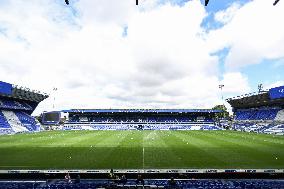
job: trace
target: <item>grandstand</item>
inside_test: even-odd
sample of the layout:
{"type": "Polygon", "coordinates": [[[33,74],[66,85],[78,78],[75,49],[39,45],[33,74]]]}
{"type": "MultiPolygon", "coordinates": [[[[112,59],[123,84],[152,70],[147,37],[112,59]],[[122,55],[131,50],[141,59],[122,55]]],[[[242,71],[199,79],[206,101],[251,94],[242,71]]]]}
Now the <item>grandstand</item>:
{"type": "Polygon", "coordinates": [[[40,102],[48,97],[48,95],[43,93],[14,85],[4,82],[0,81],[0,134],[10,134],[24,132],[31,132],[40,130],[40,126],[31,115],[31,114],[40,102]]]}
{"type": "MultiPolygon", "coordinates": [[[[284,187],[283,181],[277,178],[284,178],[283,162],[284,152],[278,149],[283,148],[283,136],[278,136],[225,130],[221,127],[217,116],[223,111],[210,109],[75,109],[47,112],[42,112],[42,126],[30,115],[40,102],[49,95],[1,82],[0,87],[0,134],[10,134],[21,133],[23,134],[0,136],[0,143],[1,154],[0,163],[0,188],[36,188],[43,189],[52,188],[56,189],[73,188],[190,188],[255,188],[271,186],[278,188],[284,187]],[[125,174],[128,180],[122,183],[116,178],[109,178],[110,169],[114,169],[114,174],[120,178],[125,174]],[[145,178],[143,182],[144,186],[135,179],[139,173],[145,178]],[[72,183],[62,179],[67,172],[71,175],[72,183]],[[171,177],[175,178],[175,186],[168,183],[171,177]],[[253,178],[262,180],[227,180],[232,179],[242,179],[253,178]],[[78,183],[75,178],[80,173],[82,180],[78,183]],[[51,128],[58,131],[45,131],[51,128]]],[[[234,104],[235,118],[234,129],[241,130],[253,129],[257,132],[267,132],[276,133],[283,128],[283,107],[278,98],[276,105],[255,106],[254,102],[249,106],[234,104]],[[256,126],[245,125],[258,122],[256,126]]]]}
{"type": "Polygon", "coordinates": [[[266,91],[261,91],[258,93],[252,93],[227,99],[225,100],[232,106],[234,114],[234,118],[233,129],[238,130],[252,132],[264,133],[273,134],[283,135],[284,133],[284,90],[284,86],[273,88],[266,91]]]}
{"type": "Polygon", "coordinates": [[[222,129],[215,124],[215,114],[221,112],[220,110],[204,109],[73,109],[71,110],[63,110],[62,112],[69,114],[69,119],[65,123],[63,127],[64,130],[138,130],[206,130],[218,130],[222,129]]]}
{"type": "Polygon", "coordinates": [[[166,179],[145,179],[145,185],[139,184],[137,185],[135,179],[129,179],[126,183],[122,183],[118,180],[119,181],[114,181],[99,179],[95,180],[86,180],[78,181],[74,180],[74,183],[67,184],[65,181],[59,180],[51,182],[42,181],[31,182],[33,181],[22,182],[18,181],[12,182],[0,182],[0,187],[6,189],[28,188],[33,189],[96,189],[106,189],[104,188],[113,189],[133,189],[137,188],[141,189],[145,188],[150,189],[159,188],[172,189],[195,188],[199,189],[203,188],[210,189],[214,188],[223,189],[228,189],[257,188],[272,188],[279,189],[284,187],[284,180],[247,180],[219,180],[213,179],[209,180],[201,179],[178,179],[172,184],[166,179]]]}

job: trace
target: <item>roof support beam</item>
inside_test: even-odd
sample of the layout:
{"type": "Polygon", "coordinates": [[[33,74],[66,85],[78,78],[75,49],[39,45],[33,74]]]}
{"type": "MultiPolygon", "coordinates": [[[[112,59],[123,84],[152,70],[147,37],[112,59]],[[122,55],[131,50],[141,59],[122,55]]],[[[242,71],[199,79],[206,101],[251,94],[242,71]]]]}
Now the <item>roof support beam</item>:
{"type": "Polygon", "coordinates": [[[273,4],[274,6],[281,0],[275,0],[275,2],[273,4]]]}

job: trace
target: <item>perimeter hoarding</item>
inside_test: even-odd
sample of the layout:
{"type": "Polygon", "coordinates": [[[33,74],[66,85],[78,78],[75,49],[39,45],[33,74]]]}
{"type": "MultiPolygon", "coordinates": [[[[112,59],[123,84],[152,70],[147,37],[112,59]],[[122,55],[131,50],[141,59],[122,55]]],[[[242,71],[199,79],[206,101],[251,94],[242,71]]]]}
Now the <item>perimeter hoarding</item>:
{"type": "Polygon", "coordinates": [[[284,86],[279,86],[281,87],[271,88],[269,91],[270,100],[271,99],[275,99],[284,98],[284,86]]]}
{"type": "Polygon", "coordinates": [[[11,84],[4,82],[0,81],[0,94],[11,95],[12,93],[12,84],[11,84]]]}

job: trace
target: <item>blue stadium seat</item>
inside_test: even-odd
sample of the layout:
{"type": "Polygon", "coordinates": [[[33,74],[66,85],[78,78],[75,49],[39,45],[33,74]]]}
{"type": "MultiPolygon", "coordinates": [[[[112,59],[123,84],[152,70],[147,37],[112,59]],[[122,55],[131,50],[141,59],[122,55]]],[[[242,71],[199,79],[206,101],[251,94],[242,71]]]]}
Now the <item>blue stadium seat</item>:
{"type": "MultiPolygon", "coordinates": [[[[176,180],[176,186],[169,185],[167,180],[154,180],[145,180],[144,188],[150,188],[181,189],[187,189],[192,188],[199,189],[240,189],[245,188],[249,189],[266,188],[284,188],[284,180],[205,180],[176,180]]],[[[142,184],[137,186],[135,180],[128,180],[126,184],[124,185],[107,180],[81,180],[81,183],[73,183],[69,184],[64,181],[58,181],[54,183],[50,184],[42,181],[38,182],[26,181],[19,181],[15,182],[3,181],[0,182],[0,189],[24,189],[28,188],[33,189],[86,189],[109,188],[128,188],[130,189],[143,188],[142,184]]]]}
{"type": "Polygon", "coordinates": [[[235,112],[236,118],[234,119],[239,120],[273,120],[276,116],[278,112],[279,110],[280,112],[280,108],[261,108],[259,109],[248,109],[238,110],[235,112]]]}
{"type": "Polygon", "coordinates": [[[2,112],[0,110],[0,129],[5,128],[11,128],[8,122],[2,112]]]}
{"type": "MultiPolygon", "coordinates": [[[[76,123],[68,123],[63,126],[63,130],[137,130],[137,124],[117,123],[89,123],[82,124],[76,123]]],[[[146,124],[139,124],[143,126],[143,130],[221,130],[223,129],[213,124],[201,124],[195,125],[197,124],[166,124],[168,123],[161,124],[150,123],[146,124]]]]}
{"type": "MultiPolygon", "coordinates": [[[[193,117],[186,117],[185,115],[181,116],[182,115],[177,116],[177,115],[171,117],[169,116],[157,116],[137,117],[133,116],[129,117],[120,117],[102,116],[104,115],[96,116],[91,116],[87,118],[87,121],[81,121],[79,116],[77,115],[69,117],[69,123],[87,122],[94,123],[190,123],[197,119],[193,117]]],[[[210,118],[206,118],[201,121],[207,123],[212,122],[210,123],[215,122],[210,118]]]]}
{"type": "Polygon", "coordinates": [[[37,131],[39,129],[34,118],[28,114],[24,112],[18,111],[15,112],[15,113],[22,124],[30,131],[37,131]]]}
{"type": "Polygon", "coordinates": [[[1,99],[0,102],[0,108],[5,109],[21,110],[32,110],[32,108],[28,103],[24,102],[20,102],[15,100],[9,99],[1,99]]]}

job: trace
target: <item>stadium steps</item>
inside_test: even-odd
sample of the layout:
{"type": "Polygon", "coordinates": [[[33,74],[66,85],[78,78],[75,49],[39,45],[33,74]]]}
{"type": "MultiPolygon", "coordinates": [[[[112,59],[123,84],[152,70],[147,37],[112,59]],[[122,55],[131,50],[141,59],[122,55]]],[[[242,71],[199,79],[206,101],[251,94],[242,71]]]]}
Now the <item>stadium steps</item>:
{"type": "Polygon", "coordinates": [[[275,118],[275,121],[284,121],[284,109],[283,109],[279,111],[278,112],[275,118]]]}
{"type": "Polygon", "coordinates": [[[9,124],[13,130],[13,131],[17,133],[20,132],[26,132],[29,130],[25,127],[24,127],[14,112],[10,111],[8,111],[2,110],[2,112],[9,124]]]}
{"type": "Polygon", "coordinates": [[[271,128],[265,130],[264,133],[271,134],[284,135],[284,124],[280,124],[276,125],[271,128]]]}
{"type": "Polygon", "coordinates": [[[21,123],[30,131],[35,131],[39,130],[38,125],[37,127],[36,122],[34,118],[28,114],[24,112],[16,111],[18,112],[15,112],[16,115],[21,123]]]}
{"type": "Polygon", "coordinates": [[[0,111],[0,135],[11,134],[13,133],[13,131],[11,127],[5,117],[3,113],[0,111]]]}
{"type": "Polygon", "coordinates": [[[8,128],[11,128],[7,120],[2,112],[0,110],[0,127],[1,129],[6,128],[4,129],[8,128]]]}

